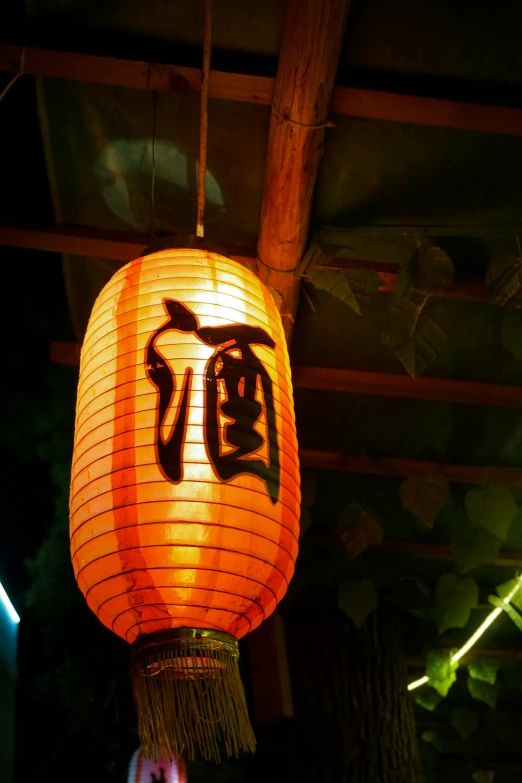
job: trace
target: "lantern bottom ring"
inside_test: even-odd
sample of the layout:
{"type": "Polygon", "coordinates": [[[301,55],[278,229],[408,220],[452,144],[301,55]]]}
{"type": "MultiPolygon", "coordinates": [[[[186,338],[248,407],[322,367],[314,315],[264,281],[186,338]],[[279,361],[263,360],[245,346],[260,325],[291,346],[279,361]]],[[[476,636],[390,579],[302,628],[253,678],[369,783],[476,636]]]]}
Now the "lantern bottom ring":
{"type": "Polygon", "coordinates": [[[192,628],[181,628],[161,631],[139,637],[131,647],[131,672],[134,696],[138,715],[138,727],[143,753],[148,758],[154,757],[158,751],[165,756],[179,757],[185,750],[192,759],[196,743],[204,758],[220,761],[220,747],[224,746],[227,755],[237,755],[240,750],[255,751],[255,740],[249,720],[245,696],[239,673],[239,647],[235,637],[220,631],[192,628]]]}
{"type": "Polygon", "coordinates": [[[220,678],[229,659],[239,659],[238,641],[231,635],[224,632],[206,629],[180,628],[154,633],[138,638],[131,647],[133,662],[141,661],[142,676],[163,679],[200,680],[220,678]]]}

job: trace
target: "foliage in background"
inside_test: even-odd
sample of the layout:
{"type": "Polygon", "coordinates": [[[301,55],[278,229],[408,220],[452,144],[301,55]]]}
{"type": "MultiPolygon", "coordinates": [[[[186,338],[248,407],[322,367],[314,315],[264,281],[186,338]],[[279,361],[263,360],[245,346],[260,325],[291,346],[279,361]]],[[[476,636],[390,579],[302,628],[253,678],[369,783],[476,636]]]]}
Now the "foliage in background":
{"type": "MultiPolygon", "coordinates": [[[[485,610],[480,607],[478,569],[493,562],[501,545],[509,536],[522,534],[522,518],[515,494],[505,487],[489,486],[468,489],[451,485],[443,478],[388,480],[388,491],[382,490],[383,479],[354,479],[349,483],[346,477],[331,478],[321,475],[315,505],[309,506],[310,522],[298,564],[295,590],[316,583],[336,591],[339,608],[360,628],[380,602],[390,603],[402,611],[404,627],[409,628],[417,650],[432,645],[426,657],[425,670],[430,682],[411,694],[421,709],[420,726],[424,724],[423,716],[447,715],[446,723],[434,718],[433,728],[421,730],[422,746],[430,748],[429,762],[424,750],[425,761],[435,771],[448,753],[460,754],[467,767],[461,781],[494,779],[494,769],[483,764],[514,748],[513,731],[505,728],[502,696],[514,687],[522,699],[522,666],[505,668],[505,662],[491,658],[473,658],[452,664],[454,629],[460,629],[461,645],[481,623],[475,612],[485,610]],[[378,548],[384,537],[394,536],[408,518],[418,537],[440,540],[443,535],[451,539],[456,557],[454,563],[424,561],[378,548]],[[309,551],[305,544],[319,534],[333,536],[340,546],[309,551]],[[444,645],[446,634],[451,641],[441,648],[434,643],[444,645]],[[434,586],[433,593],[426,581],[434,586]]],[[[499,601],[513,589],[514,580],[498,586],[499,601]]],[[[522,608],[522,595],[516,595],[512,609],[522,608]]],[[[494,639],[497,625],[488,630],[490,640],[494,639]]],[[[498,777],[512,783],[517,777],[498,777]]],[[[432,781],[430,769],[425,780],[432,781]]],[[[522,730],[522,717],[516,725],[522,730]]]]}
{"type": "MultiPolygon", "coordinates": [[[[441,289],[452,287],[454,276],[454,263],[443,249],[432,245],[428,237],[418,238],[416,249],[412,256],[399,267],[396,281],[391,287],[388,281],[389,273],[355,267],[337,270],[329,265],[333,259],[349,257],[349,248],[319,239],[312,243],[303,260],[302,267],[305,281],[339,299],[360,316],[364,315],[370,301],[380,290],[393,291],[393,296],[386,309],[388,322],[380,338],[413,378],[419,377],[439,357],[443,355],[449,346],[449,336],[430,312],[429,305],[430,298],[441,289]]],[[[502,308],[502,343],[518,360],[522,360],[522,257],[505,253],[491,258],[485,280],[492,302],[502,308]]],[[[338,238],[340,233],[333,231],[333,237],[338,238]]]]}

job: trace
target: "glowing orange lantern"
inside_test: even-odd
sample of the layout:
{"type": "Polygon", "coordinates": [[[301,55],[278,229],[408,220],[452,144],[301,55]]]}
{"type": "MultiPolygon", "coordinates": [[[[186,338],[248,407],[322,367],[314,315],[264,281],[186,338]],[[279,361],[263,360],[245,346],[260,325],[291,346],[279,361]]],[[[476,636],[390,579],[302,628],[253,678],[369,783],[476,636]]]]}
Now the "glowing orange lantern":
{"type": "Polygon", "coordinates": [[[127,783],[188,783],[185,761],[181,758],[177,760],[147,760],[144,756],[142,751],[139,748],[132,756],[129,767],[127,783]]]}
{"type": "Polygon", "coordinates": [[[298,547],[299,475],[289,361],[280,317],[270,292],[251,271],[230,259],[200,250],[166,250],[137,260],[119,270],[97,298],[90,319],[81,355],[70,504],[71,553],[77,581],[92,610],[107,627],[132,644],[132,677],[142,746],[146,755],[179,756],[185,747],[191,755],[196,741],[204,756],[218,758],[220,740],[229,754],[255,747],[238,668],[238,640],[274,611],[292,576],[298,547]]]}

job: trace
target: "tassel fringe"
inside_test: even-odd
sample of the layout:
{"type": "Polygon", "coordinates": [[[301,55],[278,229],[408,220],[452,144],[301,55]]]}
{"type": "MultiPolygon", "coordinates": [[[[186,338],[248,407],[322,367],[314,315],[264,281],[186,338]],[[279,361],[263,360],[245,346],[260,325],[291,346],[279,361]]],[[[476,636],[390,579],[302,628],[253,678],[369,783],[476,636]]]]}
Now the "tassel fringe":
{"type": "Polygon", "coordinates": [[[196,744],[203,758],[220,762],[222,746],[228,756],[237,756],[240,750],[254,752],[256,743],[248,714],[245,695],[239,672],[239,652],[237,640],[229,634],[203,629],[190,629],[184,628],[150,634],[137,640],[132,646],[131,678],[138,719],[138,728],[142,749],[146,758],[179,758],[184,752],[193,760],[196,744]]]}

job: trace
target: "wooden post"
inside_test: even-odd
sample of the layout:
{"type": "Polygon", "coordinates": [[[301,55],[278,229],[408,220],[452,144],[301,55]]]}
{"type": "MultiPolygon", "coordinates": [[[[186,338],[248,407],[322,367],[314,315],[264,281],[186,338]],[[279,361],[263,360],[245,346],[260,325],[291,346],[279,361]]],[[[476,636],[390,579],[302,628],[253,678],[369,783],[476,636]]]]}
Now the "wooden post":
{"type": "Polygon", "coordinates": [[[328,120],[334,83],[349,6],[349,0],[287,0],[286,13],[272,106],[258,248],[258,274],[276,293],[287,337],[290,333],[296,303],[299,280],[296,273],[306,245],[314,186],[322,154],[324,133],[328,120]]]}
{"type": "Polygon", "coordinates": [[[256,723],[261,724],[270,723],[293,717],[294,714],[284,627],[281,615],[276,611],[257,629],[248,637],[254,708],[256,723]]]}
{"type": "Polygon", "coordinates": [[[326,589],[313,585],[298,596],[286,614],[287,639],[290,659],[295,706],[291,766],[294,780],[300,783],[338,783],[343,780],[352,783],[422,783],[423,779],[416,737],[412,699],[407,691],[408,671],[401,640],[400,623],[388,607],[381,607],[369,616],[361,629],[357,629],[352,621],[337,608],[335,596],[326,589]]]}

